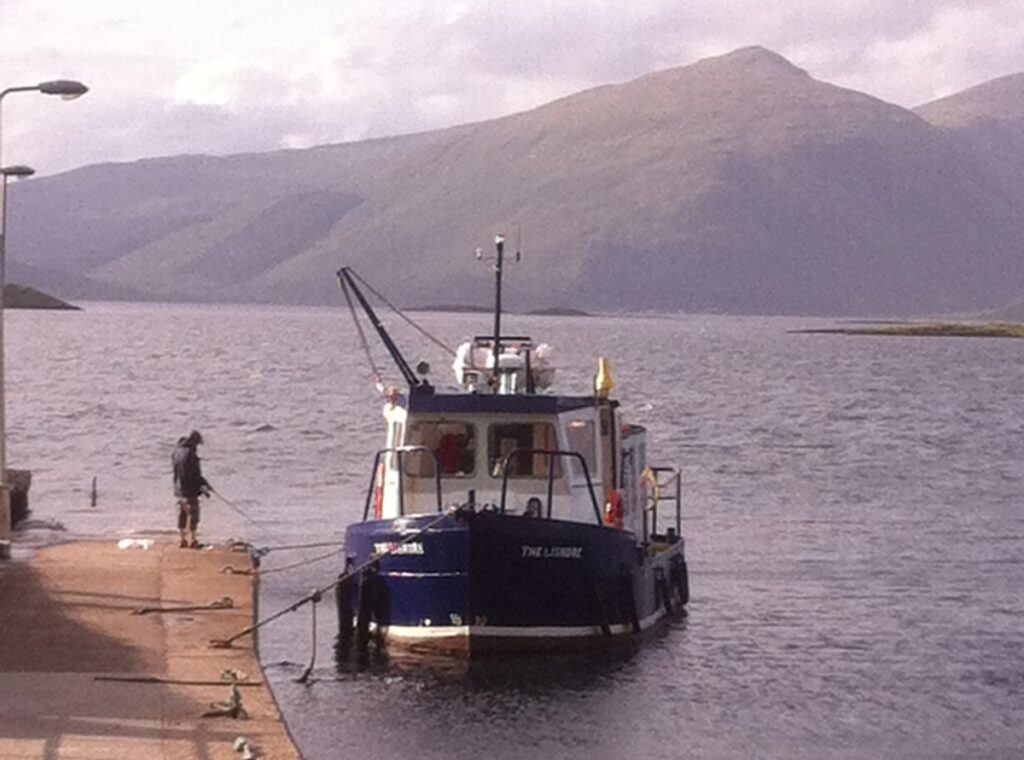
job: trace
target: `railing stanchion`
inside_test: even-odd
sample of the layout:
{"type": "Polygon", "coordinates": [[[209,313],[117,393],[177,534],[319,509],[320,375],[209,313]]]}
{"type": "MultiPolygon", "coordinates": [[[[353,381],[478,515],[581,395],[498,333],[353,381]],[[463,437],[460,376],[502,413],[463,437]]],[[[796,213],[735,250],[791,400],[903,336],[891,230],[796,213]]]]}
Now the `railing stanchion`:
{"type": "Polygon", "coordinates": [[[551,520],[553,507],[554,473],[555,455],[550,453],[547,458],[548,475],[547,480],[547,518],[551,520]]]}
{"type": "Polygon", "coordinates": [[[405,453],[429,452],[434,460],[434,471],[435,487],[438,512],[443,512],[443,503],[440,467],[439,457],[435,451],[429,447],[422,445],[413,445],[411,446],[389,447],[376,452],[365,504],[363,516],[363,522],[367,520],[373,495],[378,469],[381,464],[381,457],[386,454],[391,454],[396,457],[398,464],[398,482],[399,512],[400,516],[405,516],[405,453]]]}
{"type": "Polygon", "coordinates": [[[506,508],[507,486],[509,463],[512,457],[527,454],[531,455],[542,454],[549,457],[549,519],[551,515],[550,509],[553,498],[553,471],[554,457],[571,457],[579,461],[583,471],[598,526],[603,523],[586,460],[579,452],[543,449],[517,448],[507,454],[500,462],[500,466],[502,473],[502,484],[500,509],[503,514],[506,508]]]}

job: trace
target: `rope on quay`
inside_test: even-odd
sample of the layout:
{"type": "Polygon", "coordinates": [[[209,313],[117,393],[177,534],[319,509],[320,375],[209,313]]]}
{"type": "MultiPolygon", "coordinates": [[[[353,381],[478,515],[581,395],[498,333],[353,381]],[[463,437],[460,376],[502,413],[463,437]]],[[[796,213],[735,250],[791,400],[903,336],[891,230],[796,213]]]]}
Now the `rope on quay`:
{"type": "MultiPolygon", "coordinates": [[[[419,537],[455,513],[458,508],[452,507],[421,528],[408,534],[394,544],[385,552],[373,555],[365,562],[341,574],[335,581],[328,585],[313,591],[297,600],[290,605],[258,621],[226,639],[211,639],[209,645],[213,648],[230,648],[235,641],[255,631],[289,613],[297,610],[305,604],[318,602],[324,594],[395,552],[401,546],[419,537]]],[[[324,555],[320,560],[330,555],[324,555]]],[[[336,552],[331,552],[331,557],[336,552]]]]}
{"type": "MultiPolygon", "coordinates": [[[[132,683],[139,684],[199,686],[222,686],[230,683],[227,679],[217,680],[204,680],[176,679],[150,675],[128,676],[106,675],[95,675],[92,680],[100,682],[132,683]]],[[[264,685],[264,681],[233,681],[240,687],[259,687],[264,685]]]]}
{"type": "Polygon", "coordinates": [[[212,601],[207,604],[164,606],[146,606],[140,607],[132,611],[131,615],[144,615],[152,613],[169,613],[213,610],[230,609],[234,607],[234,603],[232,598],[226,596],[220,599],[212,601]]]}

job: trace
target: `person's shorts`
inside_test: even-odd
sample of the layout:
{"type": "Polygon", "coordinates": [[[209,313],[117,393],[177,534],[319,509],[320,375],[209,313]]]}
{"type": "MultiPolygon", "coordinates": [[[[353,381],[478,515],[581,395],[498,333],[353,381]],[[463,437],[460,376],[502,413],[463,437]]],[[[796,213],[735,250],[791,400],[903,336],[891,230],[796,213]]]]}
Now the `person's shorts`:
{"type": "Polygon", "coordinates": [[[180,497],[178,500],[179,511],[178,520],[178,530],[185,530],[189,528],[189,519],[191,516],[191,526],[193,529],[199,524],[200,518],[200,514],[199,497],[180,497]]]}

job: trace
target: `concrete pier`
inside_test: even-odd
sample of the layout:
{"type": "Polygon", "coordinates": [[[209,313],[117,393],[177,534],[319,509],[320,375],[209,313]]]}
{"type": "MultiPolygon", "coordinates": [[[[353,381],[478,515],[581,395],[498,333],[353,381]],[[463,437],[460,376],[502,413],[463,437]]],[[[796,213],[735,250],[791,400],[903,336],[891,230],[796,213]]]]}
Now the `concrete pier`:
{"type": "Polygon", "coordinates": [[[228,649],[210,648],[209,640],[225,638],[253,623],[255,587],[253,576],[224,572],[224,568],[251,569],[248,555],[223,549],[180,550],[175,543],[158,542],[149,548],[118,549],[115,541],[70,543],[41,550],[30,560],[0,564],[0,760],[57,759],[163,758],[216,760],[242,757],[235,747],[240,736],[258,749],[258,756],[278,760],[299,759],[266,684],[249,636],[228,649]],[[200,717],[215,704],[229,702],[231,686],[223,674],[231,669],[244,678],[238,688],[248,718],[200,717]],[[230,608],[189,611],[151,611],[137,615],[140,609],[204,605],[230,598],[230,608]]]}

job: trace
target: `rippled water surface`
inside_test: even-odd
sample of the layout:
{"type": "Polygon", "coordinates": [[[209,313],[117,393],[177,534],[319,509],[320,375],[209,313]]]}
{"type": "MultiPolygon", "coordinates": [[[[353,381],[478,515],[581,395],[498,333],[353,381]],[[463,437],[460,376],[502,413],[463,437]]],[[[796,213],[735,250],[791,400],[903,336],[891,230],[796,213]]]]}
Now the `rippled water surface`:
{"type": "MultiPolygon", "coordinates": [[[[649,426],[651,460],[682,467],[692,598],[689,614],[634,651],[551,659],[522,658],[465,666],[394,663],[336,670],[331,660],[334,610],[321,607],[317,669],[311,686],[292,683],[310,654],[308,609],[265,628],[260,650],[289,724],[307,758],[555,758],[684,757],[1017,758],[1024,741],[1024,343],[1013,340],[878,338],[788,334],[800,320],[723,318],[511,318],[506,329],[545,339],[556,346],[560,390],[585,393],[600,353],[612,357],[618,396],[630,421],[649,426]]],[[[202,528],[207,538],[242,537],[265,546],[340,539],[345,525],[360,513],[373,451],[383,436],[379,407],[347,314],[340,311],[93,304],[83,313],[7,312],[8,448],[11,465],[32,468],[34,517],[61,521],[73,535],[174,528],[168,458],[176,437],[197,426],[205,434],[204,467],[214,486],[259,523],[249,523],[222,502],[209,503],[202,528]],[[99,506],[88,506],[92,477],[98,482],[99,506]]],[[[270,613],[331,578],[338,569],[331,558],[263,576],[262,611],[270,613]]],[[[488,329],[487,316],[424,314],[423,324],[451,343],[488,329]]],[[[268,555],[268,571],[323,554],[319,549],[268,555]]],[[[436,383],[448,382],[450,358],[431,347],[436,383]]],[[[422,345],[417,336],[396,330],[405,346],[422,345]]],[[[38,527],[21,544],[46,538],[38,527]]]]}

